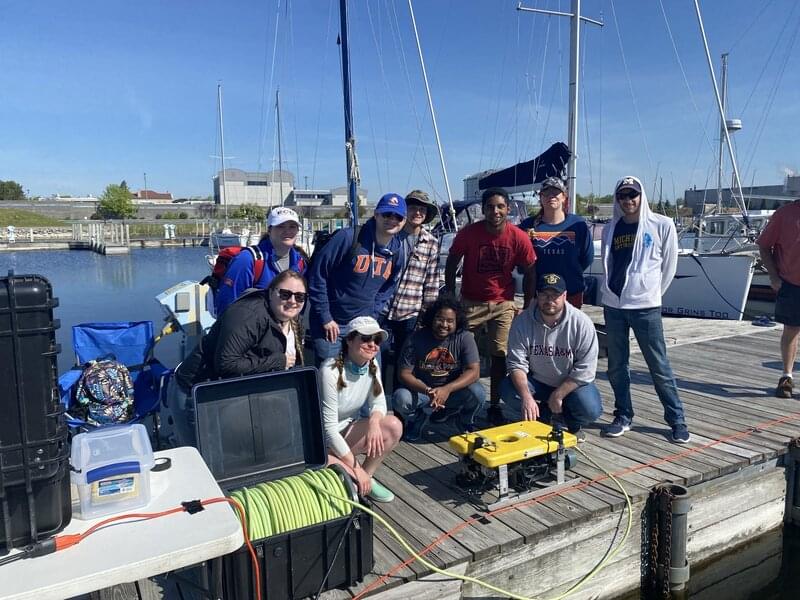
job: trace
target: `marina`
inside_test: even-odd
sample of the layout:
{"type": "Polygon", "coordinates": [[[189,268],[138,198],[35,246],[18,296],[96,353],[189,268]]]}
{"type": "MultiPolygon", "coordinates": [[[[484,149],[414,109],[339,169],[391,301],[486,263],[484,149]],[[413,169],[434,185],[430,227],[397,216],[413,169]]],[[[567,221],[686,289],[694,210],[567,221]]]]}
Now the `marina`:
{"type": "Polygon", "coordinates": [[[20,69],[7,69],[9,181],[0,181],[0,276],[0,372],[8,382],[0,425],[0,600],[376,599],[653,600],[795,600],[800,540],[800,408],[792,377],[799,288],[799,177],[785,127],[798,113],[781,88],[796,89],[797,73],[787,70],[800,28],[797,6],[784,0],[755,8],[740,0],[729,5],[618,3],[511,1],[488,10],[483,2],[427,3],[341,0],[309,5],[279,1],[227,11],[143,6],[133,15],[108,6],[91,13],[54,6],[10,9],[8,48],[20,69]],[[50,81],[58,107],[41,97],[39,82],[50,81]],[[65,46],[49,41],[63,29],[79,42],[65,46]],[[212,80],[216,88],[216,119],[210,118],[212,80]],[[464,183],[455,194],[448,168],[464,183]],[[223,76],[228,113],[223,127],[223,76]]]}
{"type": "MultiPolygon", "coordinates": [[[[779,400],[771,394],[780,367],[777,352],[780,327],[759,327],[750,322],[679,318],[664,318],[665,337],[694,440],[684,448],[669,443],[660,408],[641,357],[632,355],[633,387],[637,413],[631,433],[620,439],[601,438],[599,427],[611,420],[613,397],[605,377],[605,360],[599,362],[597,383],[603,398],[604,413],[599,423],[586,428],[587,442],[579,446],[588,458],[580,456],[571,473],[580,476],[579,484],[558,494],[505,508],[486,518],[483,505],[492,499],[469,497],[455,482],[460,460],[448,444],[448,437],[459,432],[447,424],[428,430],[418,443],[402,442],[386,462],[378,478],[396,492],[396,502],[375,508],[419,551],[439,541],[423,554],[439,568],[497,583],[522,593],[547,598],[565,590],[598,563],[607,550],[621,543],[627,512],[624,496],[602,468],[616,476],[632,499],[632,527],[617,556],[573,598],[612,597],[637,588],[639,581],[642,512],[649,490],[659,482],[670,481],[688,486],[693,504],[689,516],[688,558],[692,567],[782,526],[786,510],[788,444],[800,433],[798,400],[779,400]]],[[[7,254],[18,273],[38,269],[52,276],[63,300],[59,311],[66,324],[85,320],[85,309],[76,304],[76,294],[89,293],[98,307],[94,309],[97,320],[113,320],[132,313],[158,321],[158,307],[146,290],[159,290],[165,277],[198,277],[205,269],[204,248],[140,249],[127,256],[111,257],[69,252],[7,254]],[[88,288],[69,276],[63,265],[81,269],[94,283],[88,288]]],[[[323,597],[341,599],[365,594],[381,598],[447,598],[480,597],[487,593],[474,584],[446,578],[409,559],[409,553],[377,522],[373,537],[375,566],[362,584],[347,591],[327,591],[323,597]]],[[[176,578],[162,576],[106,591],[118,595],[125,589],[132,598],[176,598],[176,578]]],[[[158,352],[167,364],[174,364],[179,353],[174,335],[160,344],[158,352]]],[[[584,308],[597,325],[602,324],[602,309],[584,308]]],[[[63,347],[69,348],[68,327],[59,331],[63,347]]],[[[191,597],[191,591],[181,584],[183,597],[191,597]]],[[[67,351],[60,357],[69,365],[67,351]]]]}

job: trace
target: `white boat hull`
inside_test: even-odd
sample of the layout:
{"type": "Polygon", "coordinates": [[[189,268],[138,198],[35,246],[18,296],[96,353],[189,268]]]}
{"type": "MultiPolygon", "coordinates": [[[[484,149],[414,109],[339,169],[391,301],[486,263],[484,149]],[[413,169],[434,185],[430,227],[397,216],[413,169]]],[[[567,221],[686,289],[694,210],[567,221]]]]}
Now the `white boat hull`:
{"type": "MultiPolygon", "coordinates": [[[[662,314],[669,315],[728,320],[741,320],[753,276],[754,257],[750,255],[699,255],[691,253],[679,254],[676,276],[662,300],[662,314]]],[[[597,278],[603,277],[603,263],[598,249],[595,260],[585,274],[597,278]]]]}

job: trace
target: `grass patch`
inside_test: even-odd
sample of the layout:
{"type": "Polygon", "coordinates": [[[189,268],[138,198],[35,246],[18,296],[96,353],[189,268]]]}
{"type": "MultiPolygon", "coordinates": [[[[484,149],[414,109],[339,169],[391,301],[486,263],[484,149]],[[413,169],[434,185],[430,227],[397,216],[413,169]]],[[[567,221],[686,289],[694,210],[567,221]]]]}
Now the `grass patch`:
{"type": "Polygon", "coordinates": [[[57,219],[26,210],[16,209],[0,208],[0,227],[5,227],[12,224],[16,227],[67,226],[66,222],[57,219]]]}

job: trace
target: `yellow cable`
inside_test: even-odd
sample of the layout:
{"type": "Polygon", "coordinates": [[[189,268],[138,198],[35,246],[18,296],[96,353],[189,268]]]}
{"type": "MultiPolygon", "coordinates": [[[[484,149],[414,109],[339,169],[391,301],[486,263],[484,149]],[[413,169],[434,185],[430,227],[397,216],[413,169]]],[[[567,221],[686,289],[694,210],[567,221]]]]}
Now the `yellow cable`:
{"type": "MultiPolygon", "coordinates": [[[[515,600],[536,600],[525,596],[521,596],[495,586],[477,578],[455,573],[439,568],[417,553],[395,529],[382,516],[363,505],[346,498],[337,495],[315,484],[309,483],[316,489],[337,499],[358,508],[371,515],[386,527],[387,529],[416,560],[434,572],[452,578],[475,584],[515,600]]],[[[599,465],[581,450],[576,447],[577,450],[595,466],[611,478],[620,489],[625,497],[628,515],[626,531],[621,541],[613,551],[609,553],[585,576],[577,583],[564,593],[551,600],[561,600],[575,592],[596,575],[606,564],[611,558],[617,554],[624,544],[632,527],[632,505],[630,497],[618,479],[611,473],[599,465]]]]}

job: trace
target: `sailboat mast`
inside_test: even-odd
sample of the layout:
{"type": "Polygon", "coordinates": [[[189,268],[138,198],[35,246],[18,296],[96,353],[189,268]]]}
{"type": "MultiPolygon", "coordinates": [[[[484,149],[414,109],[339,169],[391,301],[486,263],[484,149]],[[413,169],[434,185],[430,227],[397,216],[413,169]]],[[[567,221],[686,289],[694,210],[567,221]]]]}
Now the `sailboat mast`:
{"type": "Polygon", "coordinates": [[[568,205],[573,211],[577,211],[576,198],[576,189],[578,142],[579,96],[580,72],[580,60],[581,0],[572,0],[571,11],[570,56],[569,112],[568,133],[568,144],[571,151],[569,160],[567,173],[568,205]]]}
{"type": "Polygon", "coordinates": [[[280,200],[280,204],[282,207],[284,203],[283,186],[283,170],[282,153],[281,130],[279,95],[279,89],[276,89],[276,108],[277,130],[278,151],[279,163],[279,180],[280,200]]]}
{"type": "Polygon", "coordinates": [[[741,180],[731,140],[730,132],[725,123],[725,112],[719,91],[714,71],[714,67],[709,48],[699,4],[699,0],[694,0],[695,10],[706,56],[715,98],[720,117],[723,121],[722,132],[731,162],[733,172],[735,188],[731,190],[731,195],[735,202],[739,205],[745,225],[749,227],[749,221],[741,187],[741,180]]]}
{"type": "Polygon", "coordinates": [[[340,0],[340,35],[343,85],[345,130],[345,141],[348,187],[348,196],[351,212],[351,226],[356,227],[358,223],[358,203],[357,190],[359,179],[355,147],[355,139],[353,129],[352,104],[350,74],[348,35],[347,0],[340,0]]]}
{"type": "Polygon", "coordinates": [[[580,43],[581,21],[585,21],[602,27],[602,22],[581,15],[581,0],[571,0],[571,13],[541,9],[523,7],[520,0],[516,10],[556,16],[567,16],[571,18],[570,41],[570,70],[569,103],[568,142],[570,153],[567,168],[569,206],[576,208],[577,151],[578,139],[580,75],[580,43]]]}
{"type": "Polygon", "coordinates": [[[218,84],[217,94],[218,98],[218,109],[219,117],[218,121],[219,125],[220,142],[221,172],[221,180],[220,197],[224,207],[224,214],[226,225],[228,220],[227,201],[226,188],[225,171],[224,138],[223,113],[223,109],[221,84],[218,84]]]}
{"type": "Polygon", "coordinates": [[[728,58],[728,53],[723,53],[721,56],[722,61],[721,66],[721,95],[722,113],[720,116],[720,132],[718,156],[717,198],[717,213],[721,213],[722,209],[722,191],[723,169],[726,118],[727,80],[728,58]]]}

